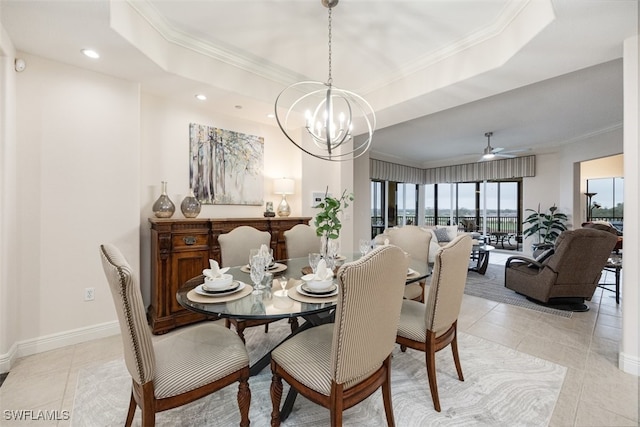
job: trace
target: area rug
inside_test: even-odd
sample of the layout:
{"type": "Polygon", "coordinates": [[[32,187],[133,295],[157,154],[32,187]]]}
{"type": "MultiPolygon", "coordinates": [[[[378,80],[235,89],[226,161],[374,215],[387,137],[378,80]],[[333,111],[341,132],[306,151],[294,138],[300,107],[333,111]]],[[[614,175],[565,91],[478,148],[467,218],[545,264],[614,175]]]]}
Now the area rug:
{"type": "Polygon", "coordinates": [[[479,297],[493,301],[517,306],[537,311],[560,316],[568,318],[572,318],[572,312],[546,307],[530,301],[524,296],[513,291],[504,286],[504,265],[489,264],[484,276],[476,272],[469,271],[465,288],[465,294],[479,297]]]}
{"type": "MultiPolygon", "coordinates": [[[[544,426],[548,425],[566,373],[565,367],[528,355],[462,332],[459,337],[459,349],[465,382],[458,381],[451,354],[448,349],[437,353],[437,376],[442,412],[438,413],[434,410],[426,376],[424,354],[413,350],[403,353],[395,349],[392,362],[392,397],[396,426],[544,426]]],[[[83,370],[79,374],[70,424],[76,427],[122,426],[125,420],[130,390],[130,378],[122,360],[115,360],[91,370],[83,370]]],[[[239,426],[239,415],[237,407],[237,384],[185,406],[157,414],[156,426],[239,426]]],[[[270,369],[266,368],[259,375],[252,377],[249,382],[252,395],[250,414],[251,425],[255,427],[270,426],[271,403],[269,390],[271,379],[270,369]]],[[[344,412],[343,426],[386,425],[381,393],[377,390],[371,397],[344,412]]],[[[298,395],[291,415],[282,426],[326,426],[329,422],[329,411],[298,395]]],[[[271,324],[267,335],[261,327],[246,330],[246,337],[251,359],[256,360],[264,350],[264,343],[276,341],[287,333],[288,325],[282,321],[271,324]]],[[[140,411],[137,410],[133,425],[140,426],[140,411]]],[[[285,384],[283,400],[289,387],[285,384]]]]}

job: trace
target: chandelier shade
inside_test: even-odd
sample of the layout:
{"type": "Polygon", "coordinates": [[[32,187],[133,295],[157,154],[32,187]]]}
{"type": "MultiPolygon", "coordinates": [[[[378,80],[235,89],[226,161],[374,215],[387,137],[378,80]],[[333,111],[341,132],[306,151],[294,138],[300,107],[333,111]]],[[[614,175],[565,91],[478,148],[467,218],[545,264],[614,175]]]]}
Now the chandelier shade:
{"type": "Polygon", "coordinates": [[[290,85],[279,94],[275,102],[275,115],[278,125],[285,136],[302,151],[317,158],[330,161],[340,161],[351,160],[364,154],[370,147],[376,124],[375,114],[371,106],[365,99],[353,92],[333,87],[331,72],[331,9],[337,5],[338,0],[322,0],[322,4],[329,9],[329,56],[328,63],[329,73],[327,82],[311,81],[303,81],[290,85]],[[357,121],[358,126],[364,125],[357,143],[353,133],[357,121]]]}

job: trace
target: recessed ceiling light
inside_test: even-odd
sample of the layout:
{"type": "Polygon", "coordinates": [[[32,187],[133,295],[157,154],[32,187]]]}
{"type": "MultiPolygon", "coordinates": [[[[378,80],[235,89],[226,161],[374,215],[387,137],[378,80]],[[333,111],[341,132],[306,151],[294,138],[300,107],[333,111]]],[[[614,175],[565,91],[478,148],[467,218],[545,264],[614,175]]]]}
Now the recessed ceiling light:
{"type": "Polygon", "coordinates": [[[95,51],[91,49],[82,49],[81,52],[86,56],[93,59],[97,59],[100,58],[100,55],[95,51]]]}
{"type": "Polygon", "coordinates": [[[241,109],[244,107],[241,105],[235,105],[235,108],[237,109],[241,109]]]}
{"type": "Polygon", "coordinates": [[[275,118],[275,114],[271,113],[266,115],[268,116],[267,117],[271,119],[275,118]]]}
{"type": "Polygon", "coordinates": [[[207,97],[203,94],[196,94],[195,97],[199,100],[203,101],[207,99],[207,97]]]}

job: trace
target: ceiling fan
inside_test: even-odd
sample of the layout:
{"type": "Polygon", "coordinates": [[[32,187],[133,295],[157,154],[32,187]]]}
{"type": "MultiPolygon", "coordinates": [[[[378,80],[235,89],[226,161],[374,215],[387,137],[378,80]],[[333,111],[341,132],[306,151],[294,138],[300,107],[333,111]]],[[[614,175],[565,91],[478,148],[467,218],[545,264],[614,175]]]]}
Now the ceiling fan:
{"type": "Polygon", "coordinates": [[[495,148],[490,145],[490,139],[494,132],[487,132],[484,134],[487,139],[487,146],[484,148],[482,157],[477,161],[487,161],[495,159],[496,157],[505,158],[512,158],[517,157],[509,152],[505,152],[503,148],[497,147],[495,148]]]}

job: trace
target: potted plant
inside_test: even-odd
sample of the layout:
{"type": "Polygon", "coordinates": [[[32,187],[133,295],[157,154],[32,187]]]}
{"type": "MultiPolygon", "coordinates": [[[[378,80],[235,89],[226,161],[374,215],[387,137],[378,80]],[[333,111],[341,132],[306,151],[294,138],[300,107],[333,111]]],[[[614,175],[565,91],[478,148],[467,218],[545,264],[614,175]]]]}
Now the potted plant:
{"type": "Polygon", "coordinates": [[[323,200],[314,207],[321,210],[316,215],[314,221],[317,235],[321,237],[322,245],[321,253],[325,259],[329,259],[328,254],[333,255],[337,255],[336,245],[331,243],[336,242],[339,237],[341,227],[342,227],[339,215],[343,210],[349,206],[349,202],[354,200],[353,194],[347,194],[346,188],[339,199],[328,195],[328,188],[323,199],[323,200]]]}
{"type": "Polygon", "coordinates": [[[529,216],[523,221],[523,225],[530,226],[522,231],[525,238],[530,236],[538,239],[532,245],[534,251],[545,248],[549,248],[553,246],[557,238],[563,231],[568,230],[565,223],[568,219],[566,215],[557,211],[555,204],[548,209],[548,212],[541,212],[539,204],[537,210],[531,209],[526,209],[525,212],[531,212],[529,216]]]}

